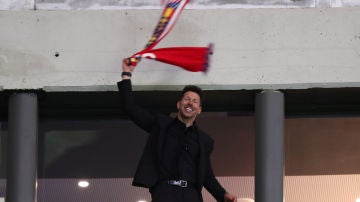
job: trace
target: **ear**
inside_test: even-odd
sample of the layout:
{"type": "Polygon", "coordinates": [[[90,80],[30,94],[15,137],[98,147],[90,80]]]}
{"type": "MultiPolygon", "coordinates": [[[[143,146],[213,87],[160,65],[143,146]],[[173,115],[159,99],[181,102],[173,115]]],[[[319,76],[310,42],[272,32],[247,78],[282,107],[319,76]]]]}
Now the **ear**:
{"type": "Polygon", "coordinates": [[[180,101],[177,101],[177,108],[179,111],[180,105],[180,101]]]}
{"type": "Polygon", "coordinates": [[[202,111],[202,107],[200,105],[198,112],[198,116],[202,111]]]}

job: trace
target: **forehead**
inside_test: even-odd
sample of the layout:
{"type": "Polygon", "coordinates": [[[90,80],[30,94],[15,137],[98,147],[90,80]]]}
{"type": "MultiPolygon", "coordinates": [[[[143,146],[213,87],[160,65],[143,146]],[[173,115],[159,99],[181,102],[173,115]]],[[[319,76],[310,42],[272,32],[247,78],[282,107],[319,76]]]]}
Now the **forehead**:
{"type": "Polygon", "coordinates": [[[191,91],[188,91],[184,93],[183,98],[184,98],[188,97],[192,99],[196,99],[200,100],[200,96],[195,92],[191,91]]]}

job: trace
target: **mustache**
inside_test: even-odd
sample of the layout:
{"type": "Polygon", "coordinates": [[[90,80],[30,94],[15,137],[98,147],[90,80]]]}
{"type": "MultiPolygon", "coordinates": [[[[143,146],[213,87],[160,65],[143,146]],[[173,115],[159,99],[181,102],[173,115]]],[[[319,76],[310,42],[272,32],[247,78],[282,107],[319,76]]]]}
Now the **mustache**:
{"type": "Polygon", "coordinates": [[[196,110],[192,107],[193,106],[187,105],[183,107],[185,108],[183,109],[190,109],[192,111],[196,110]]]}

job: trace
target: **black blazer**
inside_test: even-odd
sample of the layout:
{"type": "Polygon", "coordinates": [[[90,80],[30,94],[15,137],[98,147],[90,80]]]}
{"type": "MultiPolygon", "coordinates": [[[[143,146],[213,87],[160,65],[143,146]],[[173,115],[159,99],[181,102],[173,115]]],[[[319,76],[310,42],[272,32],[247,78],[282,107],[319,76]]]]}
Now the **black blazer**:
{"type": "MultiPolygon", "coordinates": [[[[146,188],[152,187],[159,181],[160,171],[159,167],[160,163],[160,158],[165,137],[167,127],[173,122],[173,118],[159,113],[153,113],[136,105],[133,99],[131,82],[129,79],[118,82],[118,86],[122,102],[123,109],[135,124],[136,124],[150,134],[147,141],[133,180],[133,185],[135,186],[148,187],[146,188]]],[[[205,133],[198,129],[199,141],[199,157],[197,182],[196,186],[200,192],[204,186],[218,201],[223,201],[226,192],[214,176],[210,160],[210,155],[213,149],[214,140],[205,133]]]]}

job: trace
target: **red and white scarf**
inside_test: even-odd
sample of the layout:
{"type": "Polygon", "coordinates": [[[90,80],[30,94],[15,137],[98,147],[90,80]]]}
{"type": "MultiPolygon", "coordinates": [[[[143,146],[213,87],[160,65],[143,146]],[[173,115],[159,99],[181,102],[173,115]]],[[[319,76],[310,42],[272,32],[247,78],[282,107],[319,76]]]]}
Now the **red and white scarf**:
{"type": "Polygon", "coordinates": [[[190,0],[167,0],[166,5],[163,11],[160,19],[154,31],[152,36],[148,42],[143,50],[134,54],[128,59],[128,63],[134,66],[139,62],[141,58],[146,58],[151,59],[170,64],[177,66],[189,71],[196,72],[200,71],[204,72],[208,69],[209,63],[209,57],[212,53],[212,43],[207,47],[170,47],[166,48],[152,49],[171,31],[185,6],[190,0]]]}

